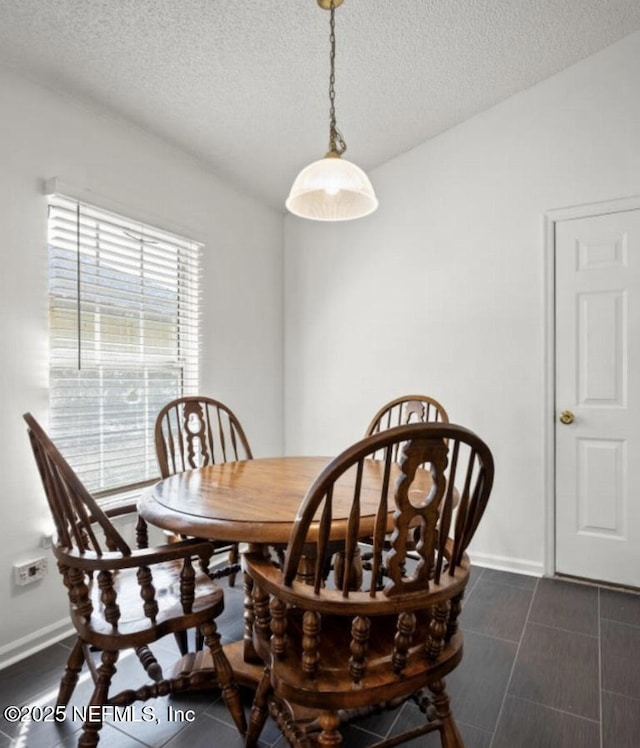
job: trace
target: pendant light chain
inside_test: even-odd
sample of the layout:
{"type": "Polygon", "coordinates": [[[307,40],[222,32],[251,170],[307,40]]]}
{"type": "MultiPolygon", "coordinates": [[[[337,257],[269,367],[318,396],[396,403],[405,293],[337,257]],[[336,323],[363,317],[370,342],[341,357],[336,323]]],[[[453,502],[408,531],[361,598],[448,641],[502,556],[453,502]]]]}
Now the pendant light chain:
{"type": "Polygon", "coordinates": [[[334,153],[341,156],[346,150],[347,146],[341,134],[337,129],[335,107],[335,50],[336,45],[335,28],[335,1],[331,0],[330,11],[330,68],[329,89],[330,113],[329,153],[334,153]]]}

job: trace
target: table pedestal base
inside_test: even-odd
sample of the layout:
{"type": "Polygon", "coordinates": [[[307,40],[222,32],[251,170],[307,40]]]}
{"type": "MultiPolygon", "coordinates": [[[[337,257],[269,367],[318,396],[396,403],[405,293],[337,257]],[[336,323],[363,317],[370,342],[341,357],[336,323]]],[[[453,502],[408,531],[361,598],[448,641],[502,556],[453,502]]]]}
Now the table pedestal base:
{"type": "MultiPolygon", "coordinates": [[[[173,679],[189,679],[189,688],[198,689],[216,688],[217,684],[210,651],[206,649],[188,653],[176,662],[169,677],[173,679]]],[[[244,641],[240,640],[223,646],[225,654],[233,670],[237,684],[255,690],[264,670],[263,665],[245,662],[244,653],[244,641]]]]}
{"type": "Polygon", "coordinates": [[[262,676],[264,669],[264,665],[262,664],[247,662],[245,658],[245,642],[242,640],[225,645],[223,649],[229,661],[238,684],[255,690],[262,676]]]}

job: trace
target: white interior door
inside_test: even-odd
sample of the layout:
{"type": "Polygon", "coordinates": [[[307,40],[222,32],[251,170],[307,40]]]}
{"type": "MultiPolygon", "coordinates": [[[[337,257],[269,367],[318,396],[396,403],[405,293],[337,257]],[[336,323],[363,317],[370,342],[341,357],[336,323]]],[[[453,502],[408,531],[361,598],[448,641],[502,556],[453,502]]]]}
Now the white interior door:
{"type": "Polygon", "coordinates": [[[640,209],[557,222],[555,243],[556,319],[556,572],[640,588],[640,209]]]}

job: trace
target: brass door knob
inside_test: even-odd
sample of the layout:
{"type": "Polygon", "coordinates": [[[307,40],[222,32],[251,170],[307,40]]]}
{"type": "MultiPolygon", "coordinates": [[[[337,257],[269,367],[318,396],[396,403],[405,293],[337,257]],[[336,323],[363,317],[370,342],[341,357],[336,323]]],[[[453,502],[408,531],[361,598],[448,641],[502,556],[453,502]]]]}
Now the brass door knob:
{"type": "Polygon", "coordinates": [[[560,422],[566,425],[572,424],[575,418],[574,414],[570,410],[565,410],[561,412],[559,418],[560,422]]]}

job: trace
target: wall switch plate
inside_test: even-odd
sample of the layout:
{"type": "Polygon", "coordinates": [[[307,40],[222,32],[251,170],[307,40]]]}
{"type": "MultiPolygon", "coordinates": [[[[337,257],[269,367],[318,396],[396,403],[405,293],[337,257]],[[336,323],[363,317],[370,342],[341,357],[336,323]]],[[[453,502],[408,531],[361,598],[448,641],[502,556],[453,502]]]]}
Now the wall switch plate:
{"type": "Polygon", "coordinates": [[[23,586],[42,579],[47,573],[48,569],[47,558],[41,557],[13,564],[14,580],[17,585],[23,586]]]}

